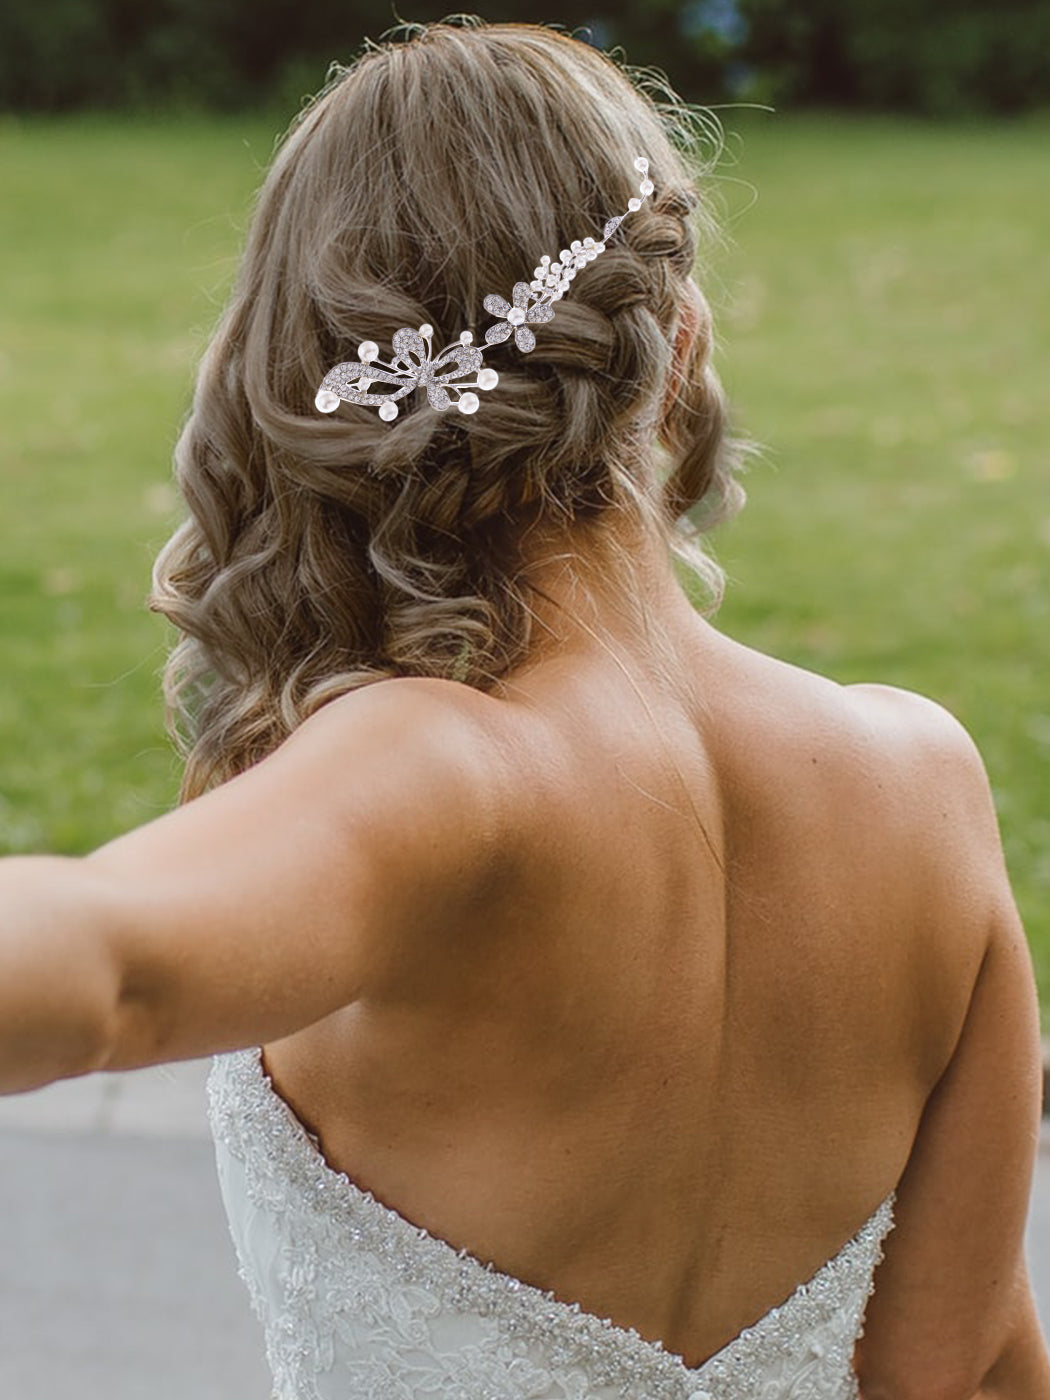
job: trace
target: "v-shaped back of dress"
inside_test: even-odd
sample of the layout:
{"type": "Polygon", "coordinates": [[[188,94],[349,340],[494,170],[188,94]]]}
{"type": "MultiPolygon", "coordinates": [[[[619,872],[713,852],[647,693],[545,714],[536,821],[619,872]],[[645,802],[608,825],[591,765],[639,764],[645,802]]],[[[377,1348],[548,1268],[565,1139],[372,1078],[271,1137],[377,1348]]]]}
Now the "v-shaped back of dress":
{"type": "Polygon", "coordinates": [[[209,1081],[209,1107],[221,1188],[244,1281],[265,1332],[276,1400],[855,1400],[858,1393],[851,1360],[885,1236],[892,1227],[892,1193],[845,1246],[787,1299],[697,1368],[655,1343],[499,1271],[404,1219],[326,1164],[316,1144],[265,1075],[260,1049],[216,1057],[209,1081]]]}

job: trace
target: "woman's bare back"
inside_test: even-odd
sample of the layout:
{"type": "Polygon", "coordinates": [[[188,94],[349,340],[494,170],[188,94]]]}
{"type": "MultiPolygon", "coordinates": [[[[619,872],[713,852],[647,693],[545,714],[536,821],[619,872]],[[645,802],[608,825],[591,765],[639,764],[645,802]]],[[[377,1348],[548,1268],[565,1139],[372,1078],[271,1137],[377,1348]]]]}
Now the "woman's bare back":
{"type": "MultiPolygon", "coordinates": [[[[57,1074],[129,1067],[262,1044],[276,1084],[338,1169],[431,1234],[648,1339],[695,1365],[783,1300],[840,1249],[896,1187],[895,1219],[855,1360],[865,1400],[1047,1400],[1050,1374],[1024,1267],[1023,1240],[1040,1090],[1038,1024],[1030,959],[1008,884],[984,770],[965,732],[934,704],[879,687],[843,688],[737,646],[695,617],[663,559],[663,594],[644,595],[668,646],[630,646],[615,583],[595,616],[565,608],[573,624],[492,695],[439,680],[379,682],[325,705],[266,758],[204,795],[82,858],[32,857],[4,862],[4,910],[37,930],[6,998],[8,1057],[0,1087],[22,1089],[57,1074]]],[[[240,1169],[262,1172],[254,1202],[231,1180],[230,1215],[251,1233],[255,1208],[299,1190],[295,1208],[271,1210],[266,1261],[287,1261],[272,1306],[304,1304],[296,1250],[307,1236],[338,1300],[355,1266],[352,1236],[336,1239],[331,1183],[248,1088],[242,1133],[234,1092],[220,1134],[235,1157],[243,1132],[256,1133],[240,1169]]],[[[828,1386],[843,1385],[873,1253],[838,1300],[828,1386]]],[[[813,1320],[795,1318],[791,1344],[815,1343],[813,1320]]],[[[451,1287],[448,1316],[484,1329],[488,1314],[457,1312],[451,1287]]],[[[679,1369],[669,1382],[675,1396],[692,1378],[679,1369]]]]}
{"type": "Polygon", "coordinates": [[[958,1038],[983,949],[962,929],[954,941],[951,890],[928,902],[916,881],[937,867],[938,798],[915,790],[906,700],[875,690],[842,687],[735,645],[690,613],[675,637],[681,673],[669,684],[597,646],[534,668],[500,700],[467,698],[504,779],[513,837],[474,919],[432,917],[372,990],[353,1005],[265,1048],[275,1087],[316,1134],[329,1163],[430,1233],[699,1363],[786,1296],[840,1248],[899,1182],[927,1099],[958,1038]]]}

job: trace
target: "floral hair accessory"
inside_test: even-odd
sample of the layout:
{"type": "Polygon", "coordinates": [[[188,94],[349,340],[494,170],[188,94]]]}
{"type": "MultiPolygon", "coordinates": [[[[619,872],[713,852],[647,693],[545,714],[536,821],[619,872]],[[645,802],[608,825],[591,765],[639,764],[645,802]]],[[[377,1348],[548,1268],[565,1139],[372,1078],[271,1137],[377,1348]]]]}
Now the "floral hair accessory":
{"type": "MultiPolygon", "coordinates": [[[[499,376],[492,368],[482,368],[483,350],[473,345],[473,332],[464,329],[458,341],[433,354],[433,326],[424,323],[416,330],[401,327],[392,337],[394,357],[390,363],[379,360],[379,346],[372,340],[358,345],[359,363],[349,362],[337,365],[325,375],[314,401],[319,411],[332,414],[343,401],[378,407],[379,417],[390,423],[398,416],[397,402],[419,387],[425,387],[430,407],[442,412],[454,404],[464,414],[476,413],[481,401],[473,389],[490,390],[498,384],[499,376]],[[392,385],[394,392],[372,393],[375,385],[392,385]]],[[[482,305],[498,319],[485,333],[486,345],[492,346],[513,338],[518,349],[527,354],[536,344],[532,326],[551,320],[554,314],[553,304],[565,294],[577,272],[605,250],[605,243],[629,212],[637,210],[655,187],[648,177],[648,159],[639,155],[633,166],[642,176],[638,197],[630,198],[627,211],[606,221],[600,242],[591,237],[573,241],[555,262],[545,253],[530,282],[516,282],[509,302],[497,294],[486,294],[482,305]]]]}

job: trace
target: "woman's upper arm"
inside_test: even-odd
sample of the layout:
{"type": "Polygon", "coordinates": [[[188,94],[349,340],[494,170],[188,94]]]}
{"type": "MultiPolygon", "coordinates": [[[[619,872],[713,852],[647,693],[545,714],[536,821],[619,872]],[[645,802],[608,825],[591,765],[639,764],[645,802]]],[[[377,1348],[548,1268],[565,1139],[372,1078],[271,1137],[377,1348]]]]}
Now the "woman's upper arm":
{"type": "Polygon", "coordinates": [[[1029,951],[1005,871],[993,804],[981,760],[968,735],[949,716],[931,706],[918,716],[923,755],[914,777],[933,794],[945,827],[941,869],[930,882],[931,905],[952,884],[965,890],[965,899],[949,901],[955,928],[936,930],[938,911],[930,908],[931,935],[955,942],[962,962],[979,950],[978,970],[951,1059],[928,1099],[897,1194],[896,1227],[889,1237],[855,1359],[864,1400],[970,1400],[998,1363],[1002,1400],[1046,1400],[1050,1395],[1050,1370],[1034,1318],[1024,1258],[1024,1234],[1040,1120],[1041,1066],[1038,1007],[1029,951]],[[1002,1370],[1011,1351],[1023,1357],[1024,1378],[1014,1389],[1002,1370]]]}
{"type": "Polygon", "coordinates": [[[289,1034],[352,1001],[388,976],[399,958],[411,957],[411,940],[439,934],[476,895],[497,846],[498,773],[476,709],[484,697],[465,699],[442,682],[386,682],[332,702],[304,723],[274,754],[226,784],[86,856],[93,877],[105,882],[111,914],[111,954],[117,963],[121,992],[107,1069],[212,1053],[289,1034]]]}

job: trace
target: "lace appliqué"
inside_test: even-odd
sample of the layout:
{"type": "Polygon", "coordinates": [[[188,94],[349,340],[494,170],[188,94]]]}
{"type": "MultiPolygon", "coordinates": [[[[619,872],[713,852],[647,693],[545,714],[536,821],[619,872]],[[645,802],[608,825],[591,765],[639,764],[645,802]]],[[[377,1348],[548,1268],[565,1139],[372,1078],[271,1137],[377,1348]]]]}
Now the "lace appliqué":
{"type": "Polygon", "coordinates": [[[275,1090],[262,1068],[259,1049],[216,1057],[208,1083],[210,1117],[233,1237],[253,1308],[264,1324],[276,1400],[857,1400],[852,1356],[884,1240],[893,1224],[892,1192],[854,1237],[791,1296],[696,1369],[655,1343],[502,1272],[412,1224],[326,1164],[316,1144],[275,1090]]]}

